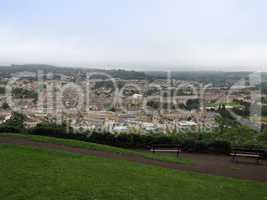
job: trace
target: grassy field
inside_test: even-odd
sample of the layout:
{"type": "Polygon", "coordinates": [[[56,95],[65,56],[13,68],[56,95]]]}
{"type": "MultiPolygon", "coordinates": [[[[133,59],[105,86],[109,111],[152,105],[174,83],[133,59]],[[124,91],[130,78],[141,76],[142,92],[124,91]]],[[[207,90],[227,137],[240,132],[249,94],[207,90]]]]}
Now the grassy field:
{"type": "Polygon", "coordinates": [[[148,159],[158,160],[160,161],[177,163],[184,164],[190,164],[194,163],[191,160],[183,158],[182,154],[178,159],[174,154],[168,154],[164,155],[160,154],[154,154],[150,152],[146,151],[148,152],[137,150],[132,150],[104,145],[87,142],[69,139],[63,139],[36,135],[22,134],[1,133],[0,136],[4,137],[5,136],[17,138],[30,140],[40,142],[47,142],[55,144],[63,144],[74,147],[84,148],[92,150],[104,151],[111,152],[117,154],[128,155],[137,156],[141,156],[148,159]]]}
{"type": "Polygon", "coordinates": [[[11,145],[0,145],[0,199],[7,200],[103,200],[150,200],[170,200],[174,199],[189,200],[195,199],[200,200],[236,200],[267,199],[267,184],[245,181],[241,181],[227,178],[203,175],[192,173],[179,172],[162,168],[137,164],[131,162],[76,155],[68,153],[34,149],[23,147],[19,147],[11,145]]]}

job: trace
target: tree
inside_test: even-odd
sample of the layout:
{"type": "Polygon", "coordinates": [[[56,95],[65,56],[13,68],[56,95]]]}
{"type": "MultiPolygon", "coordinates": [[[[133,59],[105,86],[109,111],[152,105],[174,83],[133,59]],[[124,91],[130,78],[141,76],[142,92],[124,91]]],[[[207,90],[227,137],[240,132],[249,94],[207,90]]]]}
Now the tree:
{"type": "Polygon", "coordinates": [[[7,121],[0,125],[0,132],[23,132],[25,129],[24,124],[24,120],[25,122],[26,117],[25,115],[17,112],[13,112],[11,118],[7,120],[7,121]]]}
{"type": "Polygon", "coordinates": [[[199,109],[200,107],[200,100],[198,99],[189,99],[186,103],[186,109],[189,110],[199,109]]]}
{"type": "Polygon", "coordinates": [[[267,128],[265,128],[260,135],[259,134],[258,140],[261,141],[267,142],[267,128]]]}
{"type": "Polygon", "coordinates": [[[6,102],[5,101],[2,105],[2,109],[7,110],[10,108],[9,104],[6,102]]]}

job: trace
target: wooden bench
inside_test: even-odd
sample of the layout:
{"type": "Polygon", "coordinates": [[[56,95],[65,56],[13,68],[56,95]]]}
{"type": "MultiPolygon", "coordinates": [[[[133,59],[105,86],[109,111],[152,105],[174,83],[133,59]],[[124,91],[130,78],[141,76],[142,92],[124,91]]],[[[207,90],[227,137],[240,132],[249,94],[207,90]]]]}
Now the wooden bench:
{"type": "Polygon", "coordinates": [[[232,153],[231,151],[230,156],[232,156],[232,161],[234,162],[238,162],[238,158],[240,157],[247,158],[251,158],[256,159],[256,163],[259,164],[264,163],[262,162],[263,160],[263,152],[262,150],[252,149],[238,148],[234,148],[236,149],[232,149],[232,153]]]}
{"type": "Polygon", "coordinates": [[[150,147],[150,151],[154,153],[159,152],[173,153],[177,153],[176,154],[178,158],[180,153],[181,153],[181,149],[180,145],[176,145],[160,144],[155,144],[150,147]]]}

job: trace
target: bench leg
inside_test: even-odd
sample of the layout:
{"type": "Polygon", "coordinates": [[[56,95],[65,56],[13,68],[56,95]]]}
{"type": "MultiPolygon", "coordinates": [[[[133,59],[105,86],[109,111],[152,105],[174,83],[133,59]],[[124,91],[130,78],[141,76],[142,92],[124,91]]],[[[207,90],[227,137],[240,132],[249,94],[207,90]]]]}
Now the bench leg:
{"type": "Polygon", "coordinates": [[[236,162],[235,161],[236,156],[232,156],[232,162],[236,162]]]}
{"type": "Polygon", "coordinates": [[[238,156],[234,155],[233,157],[232,155],[232,162],[237,163],[238,163],[238,156]]]}
{"type": "Polygon", "coordinates": [[[259,165],[263,165],[263,159],[262,158],[258,158],[257,161],[258,166],[259,165]]]}

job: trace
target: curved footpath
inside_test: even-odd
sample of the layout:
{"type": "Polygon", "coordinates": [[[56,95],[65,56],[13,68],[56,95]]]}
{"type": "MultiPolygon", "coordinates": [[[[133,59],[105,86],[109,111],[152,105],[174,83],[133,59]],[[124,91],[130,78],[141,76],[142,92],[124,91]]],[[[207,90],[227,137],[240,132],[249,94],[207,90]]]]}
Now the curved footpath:
{"type": "Polygon", "coordinates": [[[98,157],[114,159],[119,160],[125,160],[138,163],[157,166],[165,168],[179,170],[184,171],[197,172],[212,175],[222,176],[235,178],[249,180],[253,180],[258,181],[267,182],[267,164],[265,160],[263,165],[257,165],[252,162],[242,163],[232,163],[230,156],[216,155],[200,154],[196,154],[182,153],[183,157],[193,160],[194,164],[191,165],[187,164],[181,164],[171,163],[160,161],[143,158],[142,156],[138,156],[122,155],[110,152],[106,152],[93,150],[82,148],[72,147],[67,145],[59,144],[55,144],[44,142],[39,142],[26,139],[4,136],[0,136],[0,144],[12,144],[20,146],[32,147],[38,149],[57,150],[74,153],[82,155],[89,155],[98,157]]]}

